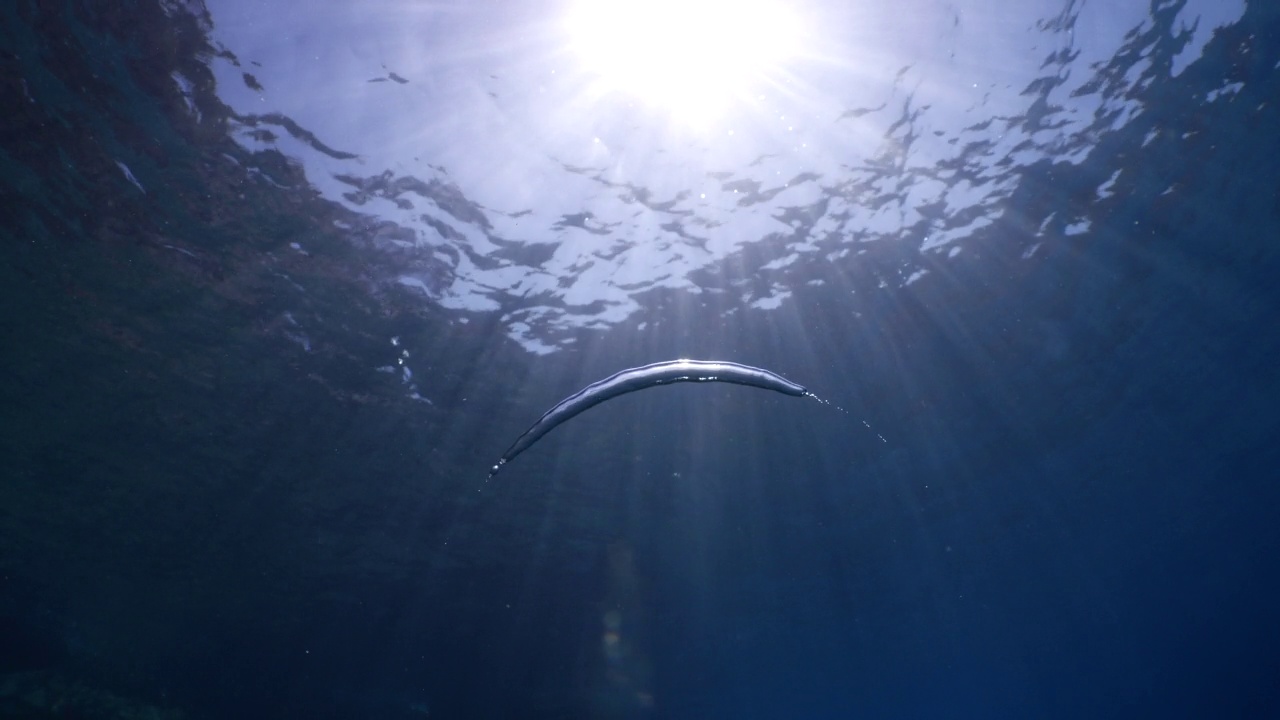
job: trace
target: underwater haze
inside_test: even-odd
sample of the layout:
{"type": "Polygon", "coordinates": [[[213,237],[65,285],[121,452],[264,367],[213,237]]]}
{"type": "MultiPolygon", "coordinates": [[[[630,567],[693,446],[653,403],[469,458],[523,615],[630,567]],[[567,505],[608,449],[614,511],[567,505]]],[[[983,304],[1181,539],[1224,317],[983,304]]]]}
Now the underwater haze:
{"type": "Polygon", "coordinates": [[[280,0],[15,0],[0,5],[0,354],[0,719],[390,718],[1280,718],[1280,33],[1280,4],[1266,0],[775,2],[768,0],[280,0]]]}

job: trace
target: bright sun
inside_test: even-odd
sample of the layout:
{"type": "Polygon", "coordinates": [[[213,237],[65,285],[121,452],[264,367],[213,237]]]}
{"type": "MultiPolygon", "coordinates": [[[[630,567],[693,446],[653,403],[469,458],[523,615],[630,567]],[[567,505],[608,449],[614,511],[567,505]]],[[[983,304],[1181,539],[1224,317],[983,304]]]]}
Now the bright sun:
{"type": "Polygon", "coordinates": [[[781,2],[770,0],[576,0],[567,18],[569,37],[588,69],[609,87],[635,95],[641,101],[662,107],[688,121],[705,124],[724,112],[734,98],[755,96],[766,83],[778,80],[784,63],[799,52],[800,35],[796,19],[781,2]]]}

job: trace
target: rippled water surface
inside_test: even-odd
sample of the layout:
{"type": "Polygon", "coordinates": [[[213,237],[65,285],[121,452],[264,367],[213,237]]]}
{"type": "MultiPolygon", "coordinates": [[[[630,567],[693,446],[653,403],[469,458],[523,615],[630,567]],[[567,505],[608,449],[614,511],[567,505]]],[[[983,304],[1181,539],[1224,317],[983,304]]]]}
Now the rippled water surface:
{"type": "Polygon", "coordinates": [[[19,0],[0,7],[0,283],[5,369],[0,485],[0,717],[629,718],[1268,717],[1280,714],[1277,595],[1280,356],[1280,15],[1272,2],[1225,0],[988,3],[686,2],[281,2],[146,0],[64,3],[19,0]],[[502,452],[556,402],[619,370],[680,357],[764,367],[808,388],[826,403],[720,382],[677,383],[612,398],[550,432],[487,480],[502,452]]]}

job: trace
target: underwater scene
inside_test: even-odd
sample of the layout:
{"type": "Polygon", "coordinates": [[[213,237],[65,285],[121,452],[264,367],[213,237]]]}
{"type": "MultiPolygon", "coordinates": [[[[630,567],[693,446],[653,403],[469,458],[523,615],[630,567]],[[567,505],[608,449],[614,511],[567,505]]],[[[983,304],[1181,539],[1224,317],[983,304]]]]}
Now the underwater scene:
{"type": "Polygon", "coordinates": [[[0,716],[17,720],[391,719],[1280,718],[1280,4],[1269,0],[1032,0],[1022,3],[796,0],[11,0],[0,5],[0,716]]]}

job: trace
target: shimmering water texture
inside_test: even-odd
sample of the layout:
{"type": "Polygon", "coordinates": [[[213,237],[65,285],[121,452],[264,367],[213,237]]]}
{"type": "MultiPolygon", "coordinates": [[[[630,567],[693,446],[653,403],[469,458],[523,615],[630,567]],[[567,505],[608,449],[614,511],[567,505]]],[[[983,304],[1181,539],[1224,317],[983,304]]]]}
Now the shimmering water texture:
{"type": "Polygon", "coordinates": [[[710,361],[679,359],[624,370],[587,386],[556,404],[516,440],[489,472],[490,479],[507,463],[556,427],[588,409],[608,400],[630,392],[680,382],[724,382],[758,387],[792,396],[819,399],[804,387],[768,370],[726,361],[710,361]]]}

